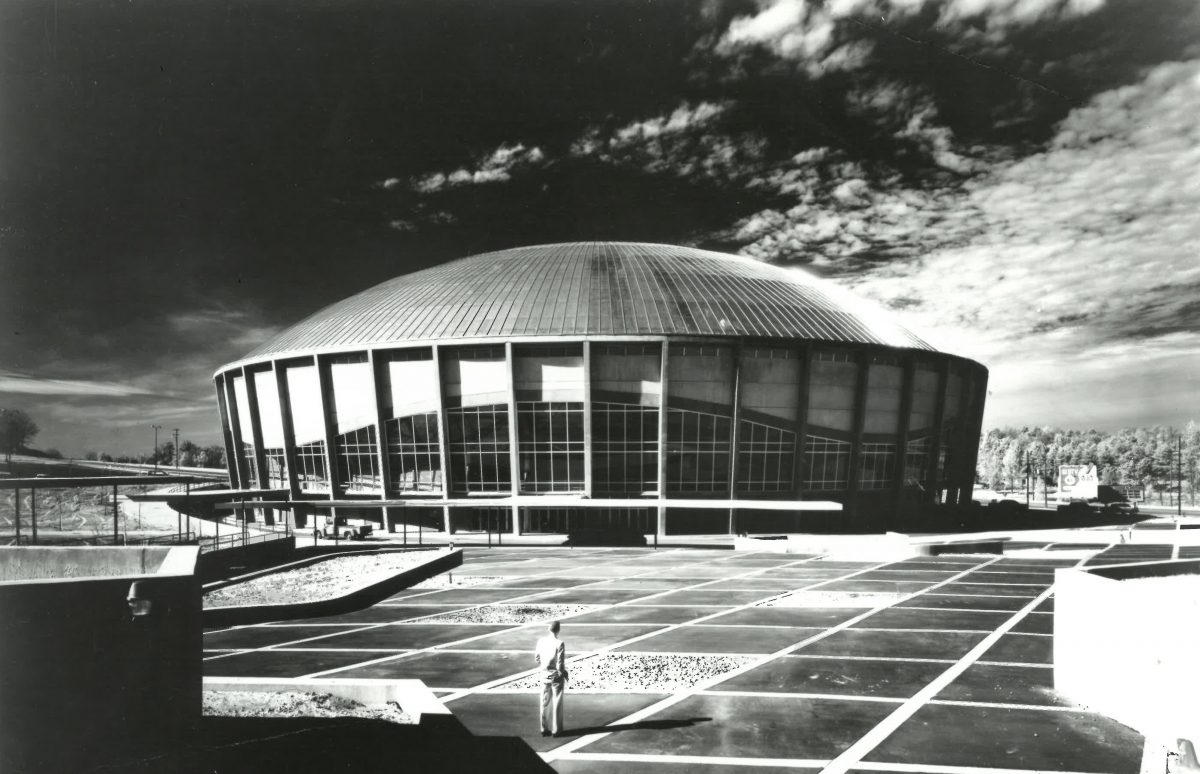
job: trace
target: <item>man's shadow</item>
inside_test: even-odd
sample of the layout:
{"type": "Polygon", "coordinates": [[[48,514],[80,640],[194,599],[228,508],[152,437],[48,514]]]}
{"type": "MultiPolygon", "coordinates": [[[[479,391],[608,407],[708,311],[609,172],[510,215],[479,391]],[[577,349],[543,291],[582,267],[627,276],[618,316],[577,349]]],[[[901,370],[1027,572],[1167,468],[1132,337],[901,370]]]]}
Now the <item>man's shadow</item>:
{"type": "Polygon", "coordinates": [[[641,730],[667,730],[677,728],[690,727],[702,722],[709,722],[713,719],[709,717],[696,717],[685,719],[646,720],[632,723],[574,728],[565,728],[561,730],[559,736],[573,736],[580,737],[597,733],[606,733],[641,730]]]}

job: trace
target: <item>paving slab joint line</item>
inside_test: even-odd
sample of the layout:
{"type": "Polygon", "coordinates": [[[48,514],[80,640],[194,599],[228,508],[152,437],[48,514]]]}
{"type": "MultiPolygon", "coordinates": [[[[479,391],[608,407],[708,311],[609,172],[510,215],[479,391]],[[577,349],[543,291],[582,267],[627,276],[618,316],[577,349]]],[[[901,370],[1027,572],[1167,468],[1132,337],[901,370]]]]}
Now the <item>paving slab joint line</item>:
{"type": "MultiPolygon", "coordinates": [[[[775,593],[736,607],[722,607],[718,612],[686,622],[665,625],[652,631],[596,649],[575,655],[566,660],[569,665],[652,637],[656,637],[684,626],[711,619],[770,600],[791,592],[785,591],[775,593]]],[[[692,590],[709,584],[764,572],[768,569],[775,569],[813,561],[821,557],[815,556],[788,562],[772,568],[757,568],[730,576],[712,579],[674,589],[669,589],[609,606],[604,609],[626,606],[631,602],[636,602],[674,592],[692,590]]],[[[540,670],[535,668],[492,680],[471,688],[459,694],[443,697],[443,704],[455,701],[471,694],[481,692],[512,681],[537,674],[540,670]]],[[[638,577],[647,573],[625,577],[625,579],[638,577]]],[[[657,568],[651,572],[655,572],[662,568],[657,568]]],[[[700,562],[706,564],[712,562],[700,562]]]]}
{"type": "MultiPolygon", "coordinates": [[[[757,668],[775,659],[789,654],[840,631],[846,629],[876,613],[956,580],[966,574],[999,561],[1002,557],[997,556],[968,568],[959,573],[919,591],[905,595],[895,602],[875,607],[797,643],[770,654],[765,655],[743,666],[701,682],[686,690],[675,694],[609,724],[613,725],[635,723],[713,686],[757,668]]],[[[603,731],[575,739],[544,754],[544,758],[549,761],[555,760],[557,755],[571,753],[606,736],[612,732],[603,731]]],[[[804,590],[810,589],[894,564],[896,560],[890,560],[849,573],[839,578],[833,578],[808,586],[804,590]]]]}
{"type": "MultiPolygon", "coordinates": [[[[920,709],[961,675],[1036,607],[1050,597],[1054,590],[1052,585],[1033,599],[972,648],[952,665],[930,682],[831,761],[822,774],[845,774],[852,768],[861,768],[862,759],[894,733],[920,709]]],[[[1087,559],[1081,559],[1075,566],[1081,566],[1087,559]]],[[[933,771],[927,767],[923,771],[933,771]]]]}
{"type": "MultiPolygon", "coordinates": [[[[361,625],[355,628],[304,638],[252,648],[247,648],[243,652],[269,651],[301,643],[320,639],[373,630],[394,625],[394,621],[361,625]]],[[[389,659],[375,659],[357,664],[312,673],[301,677],[312,678],[373,664],[388,660],[389,659]]],[[[481,605],[469,605],[447,611],[441,611],[411,620],[418,620],[447,612],[457,612],[474,608],[481,605]]],[[[455,644],[485,637],[499,632],[493,632],[476,636],[446,644],[455,644]]],[[[231,627],[232,629],[255,628],[285,628],[254,624],[245,626],[231,627]]],[[[422,592],[406,599],[424,596],[446,590],[447,589],[437,589],[427,592],[422,592]]],[[[559,571],[558,567],[527,577],[537,577],[559,571]]],[[[215,660],[229,657],[238,654],[230,653],[211,657],[204,660],[215,660]]],[[[519,600],[528,595],[519,595],[499,601],[503,602],[519,600]]],[[[221,629],[211,633],[227,631],[231,629],[221,629]]],[[[418,652],[425,652],[434,648],[428,648],[418,652]]],[[[511,628],[519,628],[518,625],[511,628]]],[[[402,656],[394,656],[398,659],[402,656]]]]}

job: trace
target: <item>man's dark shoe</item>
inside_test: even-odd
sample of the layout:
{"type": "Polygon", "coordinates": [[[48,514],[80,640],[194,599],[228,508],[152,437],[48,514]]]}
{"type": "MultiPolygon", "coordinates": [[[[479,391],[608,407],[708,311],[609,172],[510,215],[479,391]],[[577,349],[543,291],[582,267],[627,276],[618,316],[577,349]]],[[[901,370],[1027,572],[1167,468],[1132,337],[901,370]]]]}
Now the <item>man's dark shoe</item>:
{"type": "Polygon", "coordinates": [[[545,737],[550,736],[551,736],[551,732],[544,730],[541,731],[541,736],[545,737]]]}

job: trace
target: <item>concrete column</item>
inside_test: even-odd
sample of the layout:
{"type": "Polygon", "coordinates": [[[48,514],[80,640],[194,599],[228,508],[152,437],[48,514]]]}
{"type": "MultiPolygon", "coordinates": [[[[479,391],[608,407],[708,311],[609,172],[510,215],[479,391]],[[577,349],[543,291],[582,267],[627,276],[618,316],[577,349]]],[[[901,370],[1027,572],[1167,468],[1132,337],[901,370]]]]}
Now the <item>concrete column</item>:
{"type": "MultiPolygon", "coordinates": [[[[297,470],[297,460],[293,420],[290,399],[290,391],[287,379],[287,369],[277,361],[273,361],[272,366],[275,376],[280,403],[280,408],[283,431],[284,452],[287,475],[287,484],[291,499],[298,499],[300,495],[297,470]]],[[[295,525],[295,517],[293,513],[293,525],[295,525]]]]}
{"type": "MultiPolygon", "coordinates": [[[[731,422],[729,476],[729,488],[728,492],[730,501],[736,499],[737,489],[738,450],[740,430],[740,375],[743,345],[743,341],[739,339],[733,346],[732,351],[731,397],[731,422]]],[[[731,507],[729,511],[729,522],[728,533],[733,535],[736,527],[736,509],[731,507]]]]}
{"type": "Polygon", "coordinates": [[[222,436],[226,451],[227,469],[230,487],[239,488],[241,484],[235,462],[234,443],[231,431],[231,425],[226,398],[225,380],[223,375],[219,375],[214,378],[214,384],[217,394],[219,413],[222,424],[222,436]]]}
{"type": "Polygon", "coordinates": [[[870,354],[864,349],[857,353],[858,372],[856,384],[854,422],[852,434],[853,439],[849,461],[847,499],[852,518],[858,519],[857,509],[860,486],[860,465],[861,449],[863,442],[867,397],[870,354]]]}
{"type": "Polygon", "coordinates": [[[903,375],[899,420],[897,435],[897,452],[893,471],[892,506],[889,515],[891,522],[887,526],[893,527],[900,508],[900,501],[903,491],[906,466],[908,436],[910,429],[911,413],[915,380],[915,360],[911,353],[905,354],[902,361],[903,375]]]}
{"type": "Polygon", "coordinates": [[[812,346],[808,343],[803,343],[801,350],[801,371],[798,387],[797,419],[796,424],[796,446],[794,458],[794,496],[798,499],[803,495],[804,489],[806,439],[809,396],[809,384],[812,360],[812,346]]]}
{"type": "MultiPolygon", "coordinates": [[[[380,473],[380,500],[387,500],[393,486],[387,451],[388,441],[383,409],[383,387],[385,382],[382,376],[383,369],[386,368],[386,362],[377,360],[375,350],[368,350],[368,361],[372,376],[372,383],[374,398],[374,414],[375,432],[377,444],[377,463],[380,473]]],[[[387,518],[383,515],[381,521],[387,518]]]]}
{"type": "Polygon", "coordinates": [[[232,464],[237,470],[237,479],[239,483],[239,487],[245,489],[252,488],[255,484],[247,469],[246,461],[242,453],[242,443],[240,423],[240,414],[237,404],[233,381],[227,372],[224,379],[226,398],[230,421],[230,429],[234,453],[230,459],[232,464]]]}
{"type": "Polygon", "coordinates": [[[658,423],[659,450],[657,471],[658,481],[658,492],[657,533],[660,537],[666,535],[666,500],[667,496],[666,477],[667,443],[667,425],[669,374],[669,342],[665,337],[661,343],[660,392],[659,425],[658,423]]]}
{"type": "Polygon", "coordinates": [[[967,483],[968,489],[964,503],[969,503],[973,494],[978,454],[978,439],[981,434],[987,391],[988,373],[985,368],[974,369],[973,379],[974,395],[973,405],[975,412],[971,418],[968,426],[970,433],[968,438],[977,439],[975,443],[966,455],[968,463],[964,473],[964,479],[967,483]]]}
{"type": "Polygon", "coordinates": [[[433,360],[434,376],[437,386],[437,406],[439,463],[441,467],[442,479],[442,499],[445,500],[449,498],[452,483],[451,478],[447,441],[448,436],[447,415],[445,404],[445,390],[441,365],[441,348],[436,344],[431,347],[431,356],[433,360]]]}
{"type": "Polygon", "coordinates": [[[258,488],[263,489],[269,488],[270,484],[267,468],[265,451],[263,447],[262,433],[258,406],[257,391],[253,372],[243,368],[242,371],[246,386],[250,415],[256,467],[258,472],[258,488]]]}
{"type": "Polygon", "coordinates": [[[590,341],[585,340],[582,344],[583,372],[583,418],[585,479],[584,490],[584,496],[591,498],[593,491],[593,448],[592,403],[590,341]]]}
{"type": "MultiPolygon", "coordinates": [[[[513,344],[508,340],[505,344],[506,376],[506,388],[508,404],[510,452],[511,493],[514,497],[520,493],[520,482],[518,418],[515,392],[513,344]]],[[[516,513],[517,506],[514,505],[514,517],[512,528],[512,534],[518,537],[521,533],[519,519],[515,517],[520,515],[516,513]]]]}
{"type": "Polygon", "coordinates": [[[341,487],[340,474],[336,464],[336,434],[333,413],[333,390],[330,364],[327,358],[316,357],[316,365],[320,387],[321,407],[325,441],[325,455],[327,471],[327,478],[329,482],[329,500],[335,500],[341,487]]]}
{"type": "Polygon", "coordinates": [[[937,387],[933,433],[930,446],[926,483],[926,503],[935,501],[939,483],[937,473],[937,466],[942,443],[942,434],[946,400],[945,395],[949,371],[949,360],[943,356],[938,366],[938,383],[937,387]]]}

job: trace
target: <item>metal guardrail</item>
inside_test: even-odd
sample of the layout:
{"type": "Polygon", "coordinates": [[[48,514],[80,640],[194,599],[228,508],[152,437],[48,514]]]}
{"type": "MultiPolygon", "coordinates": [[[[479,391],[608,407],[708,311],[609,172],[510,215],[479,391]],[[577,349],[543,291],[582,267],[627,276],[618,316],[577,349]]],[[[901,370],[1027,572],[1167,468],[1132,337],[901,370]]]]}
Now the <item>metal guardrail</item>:
{"type": "Polygon", "coordinates": [[[202,554],[224,549],[285,539],[291,536],[290,531],[278,531],[258,534],[238,533],[217,537],[200,537],[199,542],[200,550],[202,554]]]}

